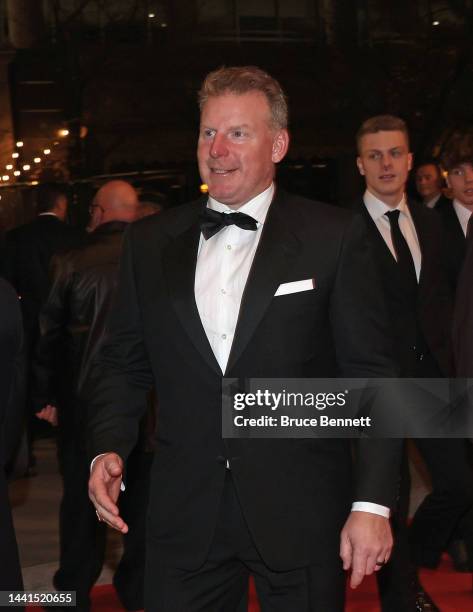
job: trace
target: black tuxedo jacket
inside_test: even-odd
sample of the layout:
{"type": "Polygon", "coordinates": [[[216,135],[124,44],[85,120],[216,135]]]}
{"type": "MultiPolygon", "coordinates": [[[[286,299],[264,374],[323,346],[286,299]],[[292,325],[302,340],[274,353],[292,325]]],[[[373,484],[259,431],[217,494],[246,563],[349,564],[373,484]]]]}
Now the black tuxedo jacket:
{"type": "Polygon", "coordinates": [[[39,311],[47,296],[49,288],[49,264],[54,253],[72,248],[79,245],[83,237],[82,232],[69,226],[53,215],[40,215],[31,222],[11,230],[6,234],[5,275],[21,297],[21,304],[26,329],[32,341],[36,339],[39,311]]]}
{"type": "Polygon", "coordinates": [[[400,363],[402,376],[416,376],[416,363],[419,353],[429,352],[434,358],[440,372],[432,372],[432,376],[441,375],[448,376],[452,375],[451,327],[453,298],[447,279],[445,266],[444,239],[442,228],[436,213],[413,200],[409,200],[408,205],[415,227],[421,250],[421,271],[415,304],[405,294],[396,261],[370,215],[362,199],[355,205],[362,212],[369,234],[379,276],[383,285],[389,311],[398,362],[400,363]]]}
{"type": "Polygon", "coordinates": [[[441,196],[434,210],[437,212],[441,219],[444,231],[445,239],[445,258],[449,282],[452,291],[455,292],[459,276],[465,255],[466,243],[466,239],[453,206],[453,201],[441,196]]]}
{"type": "Polygon", "coordinates": [[[0,307],[1,311],[0,324],[0,477],[0,553],[0,590],[17,590],[22,589],[22,583],[16,543],[10,510],[5,472],[5,465],[11,458],[20,434],[21,427],[24,417],[24,372],[23,331],[20,308],[15,290],[0,278],[0,307]]]}
{"type": "MultiPolygon", "coordinates": [[[[145,409],[145,391],[155,382],[159,403],[158,434],[156,457],[151,480],[148,539],[160,558],[178,567],[197,568],[205,559],[215,526],[228,458],[244,514],[259,551],[268,566],[279,571],[323,561],[325,550],[339,550],[339,532],[354,499],[391,506],[396,495],[399,451],[399,441],[361,443],[354,480],[349,440],[279,440],[221,439],[221,392],[222,374],[205,335],[194,298],[194,277],[200,233],[197,216],[205,205],[204,199],[133,224],[126,233],[116,302],[110,315],[107,337],[94,373],[86,386],[85,399],[90,407],[90,456],[113,450],[125,458],[136,440],[138,419],[145,409]]],[[[245,289],[226,375],[230,377],[389,377],[397,374],[387,337],[386,319],[361,220],[343,210],[278,192],[271,205],[245,289]],[[280,283],[315,278],[315,290],[274,297],[280,283]]]]}

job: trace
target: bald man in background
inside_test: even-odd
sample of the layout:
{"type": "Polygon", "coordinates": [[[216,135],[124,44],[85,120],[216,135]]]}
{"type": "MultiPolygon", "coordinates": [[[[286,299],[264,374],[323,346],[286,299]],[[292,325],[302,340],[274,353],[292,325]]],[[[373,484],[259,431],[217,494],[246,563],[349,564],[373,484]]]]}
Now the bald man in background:
{"type": "MultiPolygon", "coordinates": [[[[54,577],[54,585],[59,590],[75,590],[77,594],[77,610],[83,612],[90,610],[89,592],[101,572],[105,548],[105,529],[103,523],[99,523],[88,498],[87,487],[89,468],[85,453],[84,428],[87,407],[80,402],[80,390],[93,358],[102,342],[105,321],[114,294],[124,231],[130,222],[138,218],[140,207],[135,189],[125,181],[110,181],[100,188],[89,208],[90,215],[89,234],[84,246],[53,258],[51,272],[51,290],[40,316],[40,338],[35,357],[35,390],[34,399],[38,417],[58,426],[58,456],[64,488],[60,511],[60,566],[54,577]]],[[[125,544],[125,552],[114,579],[115,586],[125,609],[136,610],[143,608],[144,536],[144,519],[137,515],[129,518],[135,526],[125,544]]],[[[139,481],[130,477],[126,493],[141,510],[146,506],[149,468],[151,453],[138,452],[130,460],[130,464],[135,460],[140,464],[136,471],[141,475],[139,481]]]]}

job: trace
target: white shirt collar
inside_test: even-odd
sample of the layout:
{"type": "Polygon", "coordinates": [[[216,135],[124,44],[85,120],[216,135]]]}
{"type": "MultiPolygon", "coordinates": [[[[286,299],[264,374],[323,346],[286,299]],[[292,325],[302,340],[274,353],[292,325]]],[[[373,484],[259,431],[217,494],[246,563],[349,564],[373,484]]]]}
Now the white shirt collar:
{"type": "Polygon", "coordinates": [[[466,235],[467,228],[468,222],[472,213],[469,209],[461,204],[459,200],[455,199],[453,201],[453,206],[456,213],[464,234],[466,235]]]}
{"type": "Polygon", "coordinates": [[[207,205],[210,209],[225,213],[240,212],[249,215],[258,221],[258,226],[264,223],[268,211],[274,195],[275,189],[273,181],[270,186],[265,190],[236,210],[231,207],[219,202],[213,198],[209,196],[207,205]]]}
{"type": "Polygon", "coordinates": [[[400,210],[401,214],[404,214],[410,217],[406,201],[405,193],[403,195],[401,201],[393,208],[381,201],[368,190],[366,190],[363,199],[367,209],[370,215],[375,221],[383,217],[385,213],[396,209],[400,210]]]}
{"type": "Polygon", "coordinates": [[[440,198],[442,194],[443,193],[439,193],[425,203],[425,206],[428,208],[434,208],[436,204],[440,198]]]}

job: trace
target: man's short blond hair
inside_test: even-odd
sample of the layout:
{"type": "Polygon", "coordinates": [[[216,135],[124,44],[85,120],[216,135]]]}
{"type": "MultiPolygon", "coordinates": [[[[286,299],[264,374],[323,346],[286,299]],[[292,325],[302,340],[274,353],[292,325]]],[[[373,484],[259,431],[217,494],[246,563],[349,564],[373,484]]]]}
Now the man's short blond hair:
{"type": "Polygon", "coordinates": [[[397,116],[387,114],[385,115],[380,115],[374,116],[364,121],[358,130],[356,136],[356,142],[358,153],[360,153],[361,147],[360,147],[362,138],[366,135],[373,134],[383,131],[401,131],[405,136],[409,148],[409,135],[407,126],[405,121],[397,116]]]}
{"type": "Polygon", "coordinates": [[[239,95],[255,91],[260,92],[267,98],[271,115],[271,126],[275,129],[286,129],[288,125],[288,108],[286,96],[279,82],[257,66],[243,66],[241,67],[222,67],[209,73],[206,77],[198,94],[199,107],[201,111],[209,98],[229,93],[239,95]]]}

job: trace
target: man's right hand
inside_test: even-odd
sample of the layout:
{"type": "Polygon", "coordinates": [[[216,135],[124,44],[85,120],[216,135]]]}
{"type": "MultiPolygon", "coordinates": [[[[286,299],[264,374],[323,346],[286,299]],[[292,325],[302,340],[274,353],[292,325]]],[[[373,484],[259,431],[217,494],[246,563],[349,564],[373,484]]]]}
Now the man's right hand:
{"type": "Polygon", "coordinates": [[[88,486],[89,496],[96,509],[98,519],[105,522],[112,527],[124,534],[128,532],[128,526],[119,515],[119,510],[116,504],[120,492],[123,470],[123,460],[115,453],[107,453],[95,459],[92,468],[88,486]]]}

